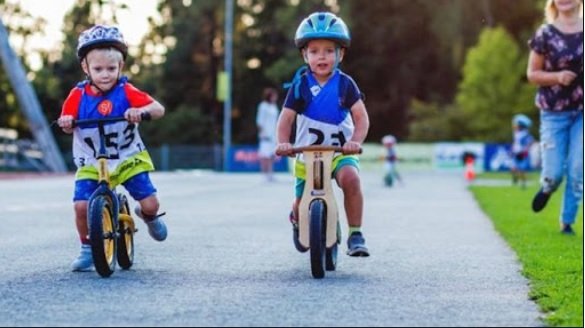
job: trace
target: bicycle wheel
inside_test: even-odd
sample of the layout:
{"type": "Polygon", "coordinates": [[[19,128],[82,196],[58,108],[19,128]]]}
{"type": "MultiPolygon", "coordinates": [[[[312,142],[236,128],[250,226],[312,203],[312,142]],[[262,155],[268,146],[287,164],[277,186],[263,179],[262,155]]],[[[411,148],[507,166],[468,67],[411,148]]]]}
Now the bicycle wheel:
{"type": "Polygon", "coordinates": [[[120,207],[120,212],[118,222],[117,247],[117,259],[118,263],[122,269],[127,270],[133,265],[134,255],[134,235],[135,229],[131,215],[129,205],[126,196],[120,193],[118,196],[120,207]]]}
{"type": "Polygon", "coordinates": [[[324,265],[325,267],[326,241],[326,209],[323,200],[317,199],[311,202],[309,209],[310,229],[309,235],[310,243],[310,250],[311,270],[314,278],[323,278],[325,274],[324,265]]]}
{"type": "Polygon", "coordinates": [[[325,259],[325,266],[327,271],[332,271],[336,270],[337,262],[338,248],[338,244],[340,244],[341,238],[341,230],[340,225],[338,220],[337,225],[337,241],[331,248],[327,248],[326,250],[325,259]]]}
{"type": "Polygon", "coordinates": [[[88,219],[89,223],[90,237],[94,265],[99,275],[103,277],[108,277],[115,271],[116,257],[116,237],[115,224],[112,209],[111,201],[106,195],[98,195],[90,201],[88,213],[89,215],[88,219]]]}

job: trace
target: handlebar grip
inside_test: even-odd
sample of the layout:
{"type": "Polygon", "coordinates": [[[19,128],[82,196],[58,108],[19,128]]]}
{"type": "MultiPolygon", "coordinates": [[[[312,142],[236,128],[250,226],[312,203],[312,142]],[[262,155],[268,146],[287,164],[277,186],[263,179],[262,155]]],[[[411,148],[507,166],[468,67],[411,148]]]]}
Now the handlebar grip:
{"type": "Polygon", "coordinates": [[[141,115],[141,120],[146,121],[150,121],[152,118],[151,113],[147,112],[142,112],[141,115]]]}

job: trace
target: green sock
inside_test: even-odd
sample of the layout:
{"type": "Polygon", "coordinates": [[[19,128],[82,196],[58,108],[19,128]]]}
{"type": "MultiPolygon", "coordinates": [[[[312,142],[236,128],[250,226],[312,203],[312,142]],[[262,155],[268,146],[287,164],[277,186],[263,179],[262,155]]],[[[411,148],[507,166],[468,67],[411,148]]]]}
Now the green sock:
{"type": "Polygon", "coordinates": [[[361,227],[359,226],[349,226],[349,232],[348,232],[350,236],[353,232],[360,232],[361,227]]]}

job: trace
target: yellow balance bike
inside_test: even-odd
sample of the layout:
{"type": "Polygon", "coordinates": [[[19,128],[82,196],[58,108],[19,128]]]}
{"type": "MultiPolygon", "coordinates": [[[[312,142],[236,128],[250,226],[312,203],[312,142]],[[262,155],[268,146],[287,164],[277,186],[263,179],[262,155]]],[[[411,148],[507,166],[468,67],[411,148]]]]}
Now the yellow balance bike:
{"type": "MultiPolygon", "coordinates": [[[[117,262],[121,268],[127,270],[134,264],[134,234],[137,230],[129,208],[128,201],[125,195],[117,192],[111,185],[107,162],[110,157],[106,149],[106,136],[103,128],[106,123],[125,121],[123,117],[106,118],[75,120],[74,126],[98,125],[100,138],[99,147],[96,154],[98,177],[98,186],[88,200],[88,210],[87,214],[90,240],[94,265],[98,274],[102,277],[109,277],[115,270],[117,262]]],[[[142,119],[149,120],[148,116],[144,115],[142,119]]]]}

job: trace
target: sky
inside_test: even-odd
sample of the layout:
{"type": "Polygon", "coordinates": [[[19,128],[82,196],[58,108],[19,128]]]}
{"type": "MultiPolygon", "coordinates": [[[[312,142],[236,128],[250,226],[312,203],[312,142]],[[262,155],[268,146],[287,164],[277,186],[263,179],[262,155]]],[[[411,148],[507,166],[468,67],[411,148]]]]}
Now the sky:
{"type": "MultiPolygon", "coordinates": [[[[64,15],[69,11],[75,2],[75,0],[15,0],[20,2],[21,6],[34,17],[44,17],[47,21],[46,34],[43,39],[37,41],[37,46],[44,46],[53,48],[63,40],[61,33],[64,15]]],[[[147,31],[147,18],[151,16],[157,16],[156,8],[158,0],[111,0],[120,3],[126,3],[130,10],[118,13],[120,22],[119,26],[126,40],[129,45],[137,45],[145,32],[147,31]]]]}

